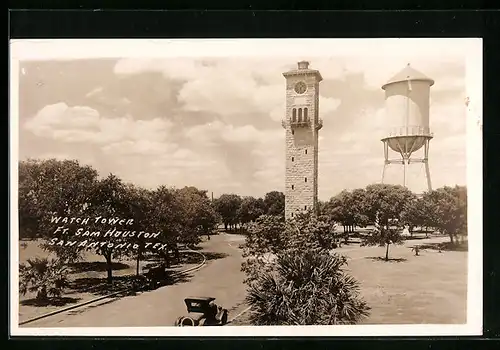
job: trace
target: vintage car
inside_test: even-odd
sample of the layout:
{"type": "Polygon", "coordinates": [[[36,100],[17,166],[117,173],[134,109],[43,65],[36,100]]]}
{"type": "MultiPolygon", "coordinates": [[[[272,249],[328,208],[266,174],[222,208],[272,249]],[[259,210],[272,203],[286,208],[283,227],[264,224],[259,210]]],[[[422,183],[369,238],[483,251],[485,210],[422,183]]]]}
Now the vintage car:
{"type": "Polygon", "coordinates": [[[164,264],[160,264],[160,265],[153,266],[148,268],[148,270],[144,275],[146,282],[147,286],[148,284],[149,289],[154,289],[162,285],[167,282],[168,278],[170,277],[168,273],[164,264]]]}
{"type": "Polygon", "coordinates": [[[221,326],[226,324],[228,320],[228,310],[221,307],[214,303],[215,298],[211,297],[189,297],[184,300],[187,308],[188,314],[184,316],[181,316],[176,320],[175,325],[180,327],[187,326],[221,326]]]}

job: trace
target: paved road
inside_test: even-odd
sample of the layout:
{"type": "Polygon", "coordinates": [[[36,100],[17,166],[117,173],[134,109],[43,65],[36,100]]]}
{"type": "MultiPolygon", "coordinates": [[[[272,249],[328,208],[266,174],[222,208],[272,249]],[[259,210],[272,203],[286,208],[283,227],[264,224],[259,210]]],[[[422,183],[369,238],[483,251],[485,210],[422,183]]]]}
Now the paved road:
{"type": "Polygon", "coordinates": [[[177,317],[186,313],[185,305],[182,300],[187,296],[212,296],[218,299],[215,302],[230,310],[229,319],[235,316],[245,309],[244,301],[245,295],[244,274],[240,271],[241,263],[241,253],[237,246],[244,240],[241,236],[221,234],[216,236],[212,236],[211,240],[203,243],[203,252],[218,253],[226,256],[218,259],[208,260],[206,266],[191,275],[189,281],[132,296],[118,299],[105,300],[96,304],[67,312],[30,323],[21,327],[139,327],[168,326],[172,325],[177,317]]]}

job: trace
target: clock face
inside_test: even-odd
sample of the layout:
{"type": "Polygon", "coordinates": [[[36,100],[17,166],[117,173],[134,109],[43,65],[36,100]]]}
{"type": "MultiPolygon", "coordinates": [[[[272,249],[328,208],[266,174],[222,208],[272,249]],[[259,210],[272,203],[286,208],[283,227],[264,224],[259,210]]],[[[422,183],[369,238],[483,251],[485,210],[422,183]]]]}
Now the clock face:
{"type": "Polygon", "coordinates": [[[304,94],[307,89],[307,87],[305,83],[301,81],[295,85],[294,89],[297,94],[304,94]]]}

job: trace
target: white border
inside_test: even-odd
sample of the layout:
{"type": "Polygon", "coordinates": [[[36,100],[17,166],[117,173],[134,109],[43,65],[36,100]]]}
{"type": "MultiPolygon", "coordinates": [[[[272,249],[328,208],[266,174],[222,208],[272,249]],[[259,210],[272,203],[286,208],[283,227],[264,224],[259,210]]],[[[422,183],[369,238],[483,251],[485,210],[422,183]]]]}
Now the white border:
{"type": "Polygon", "coordinates": [[[451,39],[441,39],[219,39],[215,40],[112,39],[90,40],[84,39],[11,40],[11,57],[10,140],[11,218],[10,253],[11,299],[11,336],[228,336],[265,336],[269,337],[304,336],[421,336],[482,335],[482,131],[478,124],[482,119],[482,39],[451,39]],[[55,60],[116,57],[189,57],[212,56],[224,57],[231,56],[279,56],[294,55],[300,57],[306,52],[308,57],[364,54],[368,51],[375,56],[382,51],[390,50],[396,54],[405,52],[405,47],[416,47],[431,45],[435,55],[445,57],[451,53],[461,53],[467,57],[467,69],[466,73],[467,95],[470,99],[467,115],[467,167],[469,244],[468,263],[467,323],[462,325],[366,325],[344,326],[300,326],[258,327],[252,326],[218,327],[195,327],[181,328],[171,327],[69,328],[22,328],[18,326],[18,260],[17,170],[19,127],[18,123],[19,97],[19,60],[55,60]],[[383,40],[384,50],[379,49],[383,40]],[[338,44],[342,40],[341,51],[338,44]]]}

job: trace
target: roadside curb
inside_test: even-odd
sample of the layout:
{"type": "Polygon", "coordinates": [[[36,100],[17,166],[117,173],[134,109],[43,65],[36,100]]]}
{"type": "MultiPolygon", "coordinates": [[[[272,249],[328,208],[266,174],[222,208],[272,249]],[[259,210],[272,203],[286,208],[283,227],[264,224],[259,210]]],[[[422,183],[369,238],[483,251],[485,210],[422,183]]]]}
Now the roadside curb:
{"type": "MultiPolygon", "coordinates": [[[[60,309],[56,310],[19,322],[19,326],[23,325],[45,318],[78,308],[100,301],[109,298],[111,298],[117,295],[125,292],[130,291],[130,288],[126,288],[121,290],[87,301],[60,309]]],[[[193,267],[180,271],[174,271],[171,275],[178,275],[199,270],[206,264],[206,256],[200,252],[188,248],[182,252],[188,252],[197,254],[201,255],[203,259],[201,263],[193,267]]]]}

